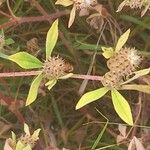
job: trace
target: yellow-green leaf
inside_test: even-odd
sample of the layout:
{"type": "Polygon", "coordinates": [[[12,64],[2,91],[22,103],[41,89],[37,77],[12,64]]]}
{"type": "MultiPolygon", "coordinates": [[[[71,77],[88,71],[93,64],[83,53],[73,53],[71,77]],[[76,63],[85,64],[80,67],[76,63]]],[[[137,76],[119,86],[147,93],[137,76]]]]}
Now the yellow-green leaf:
{"type": "Polygon", "coordinates": [[[25,146],[26,147],[21,150],[32,150],[31,146],[28,144],[29,145],[25,146]]]}
{"type": "Polygon", "coordinates": [[[18,141],[16,145],[16,146],[15,150],[24,150],[22,149],[26,147],[25,146],[22,142],[21,144],[21,141],[18,141]]]}
{"type": "Polygon", "coordinates": [[[103,51],[102,55],[107,59],[108,59],[113,56],[115,52],[113,48],[111,47],[106,48],[108,47],[101,47],[102,51],[103,51]]]}
{"type": "Polygon", "coordinates": [[[47,86],[48,86],[48,90],[51,90],[53,86],[58,82],[56,81],[58,80],[54,79],[49,81],[44,85],[47,86]]]}
{"type": "Polygon", "coordinates": [[[127,85],[122,85],[121,89],[124,90],[135,90],[149,94],[150,94],[150,85],[140,85],[134,84],[131,84],[127,85]]]}
{"type": "Polygon", "coordinates": [[[89,92],[83,95],[79,101],[78,102],[76,106],[76,109],[79,109],[84,106],[92,102],[97,100],[106,94],[109,90],[108,88],[104,87],[102,88],[100,88],[89,92]]]}
{"type": "Polygon", "coordinates": [[[53,52],[54,47],[56,44],[58,37],[58,18],[57,21],[56,19],[50,28],[47,34],[46,41],[46,59],[51,56],[52,50],[53,52]]]}
{"type": "Polygon", "coordinates": [[[24,132],[28,135],[30,136],[29,126],[25,123],[24,124],[24,132]]]}
{"type": "Polygon", "coordinates": [[[32,135],[32,139],[37,140],[39,139],[39,134],[41,130],[42,129],[37,129],[37,131],[36,129],[32,135]]]}
{"type": "Polygon", "coordinates": [[[40,85],[40,83],[43,77],[43,74],[39,74],[33,81],[31,84],[28,95],[26,103],[26,106],[29,105],[35,101],[37,97],[38,91],[38,89],[40,85]]]}
{"type": "Polygon", "coordinates": [[[113,106],[114,104],[114,108],[116,112],[123,121],[130,125],[133,125],[133,120],[132,116],[131,109],[127,101],[116,89],[112,89],[111,91],[113,106]]]}
{"type": "Polygon", "coordinates": [[[75,19],[76,11],[76,5],[73,5],[73,7],[71,11],[68,25],[68,28],[70,28],[73,23],[75,19]]]}
{"type": "Polygon", "coordinates": [[[126,81],[121,84],[126,84],[142,76],[146,75],[150,73],[150,68],[146,68],[148,69],[145,69],[134,72],[135,74],[136,75],[126,81]]]}
{"type": "Polygon", "coordinates": [[[72,5],[73,4],[73,0],[57,0],[55,4],[62,5],[66,7],[72,5]]]}
{"type": "Polygon", "coordinates": [[[118,52],[124,45],[128,39],[130,33],[130,29],[128,29],[125,33],[121,35],[116,45],[115,52],[118,52]]]}
{"type": "Polygon", "coordinates": [[[32,55],[29,54],[25,52],[19,52],[15,54],[9,56],[8,59],[16,63],[21,67],[25,69],[29,69],[42,68],[43,64],[42,62],[32,55]]]}

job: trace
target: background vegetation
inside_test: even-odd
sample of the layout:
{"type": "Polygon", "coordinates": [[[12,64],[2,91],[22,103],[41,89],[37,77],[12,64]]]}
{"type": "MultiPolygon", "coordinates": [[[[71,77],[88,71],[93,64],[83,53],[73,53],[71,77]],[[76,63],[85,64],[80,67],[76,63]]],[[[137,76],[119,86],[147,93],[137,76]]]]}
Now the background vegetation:
{"type": "MultiPolygon", "coordinates": [[[[0,82],[0,148],[2,150],[6,139],[10,138],[10,131],[14,131],[19,137],[23,132],[23,123],[26,122],[30,127],[33,132],[36,128],[41,128],[40,137],[35,149],[40,150],[44,149],[51,150],[66,148],[72,150],[80,149],[85,150],[91,149],[94,143],[98,149],[122,150],[127,149],[128,144],[133,137],[141,138],[146,149],[148,149],[150,137],[149,124],[149,105],[150,107],[149,95],[135,91],[122,92],[129,101],[132,108],[132,112],[138,126],[126,130],[132,129],[129,135],[125,133],[126,139],[117,145],[116,140],[118,136],[125,128],[122,126],[118,129],[119,124],[123,123],[116,114],[112,105],[110,95],[104,96],[101,101],[97,101],[77,111],[75,107],[82,94],[81,87],[83,80],[79,79],[69,79],[58,82],[56,86],[49,92],[45,86],[41,85],[39,91],[37,101],[30,106],[25,107],[25,103],[28,92],[33,76],[27,76],[24,74],[20,77],[7,77],[9,72],[24,71],[14,63],[0,57],[0,73],[0,82]]],[[[108,70],[106,64],[106,60],[102,55],[101,46],[115,46],[117,38],[130,27],[131,33],[127,43],[138,50],[145,57],[140,68],[146,68],[150,66],[150,18],[148,12],[141,18],[139,9],[132,9],[125,7],[121,12],[116,13],[117,8],[122,1],[118,0],[98,0],[111,15],[113,19],[111,23],[104,13],[101,18],[104,22],[100,32],[98,32],[87,24],[86,17],[81,17],[77,15],[74,23],[71,28],[67,28],[70,9],[69,7],[65,8],[62,6],[55,5],[55,1],[51,0],[10,0],[4,0],[0,6],[0,27],[4,32],[6,44],[0,52],[10,55],[20,51],[25,51],[43,60],[45,57],[45,40],[47,32],[50,26],[55,19],[59,18],[59,39],[55,47],[54,55],[59,55],[72,64],[74,68],[74,73],[83,74],[87,74],[95,49],[97,49],[97,53],[92,73],[94,75],[104,75],[108,70]],[[100,34],[103,34],[99,41],[100,34]]],[[[84,92],[95,89],[102,84],[97,81],[89,81],[84,92]]],[[[146,84],[150,85],[150,78],[148,75],[136,80],[136,83],[146,84]]]]}

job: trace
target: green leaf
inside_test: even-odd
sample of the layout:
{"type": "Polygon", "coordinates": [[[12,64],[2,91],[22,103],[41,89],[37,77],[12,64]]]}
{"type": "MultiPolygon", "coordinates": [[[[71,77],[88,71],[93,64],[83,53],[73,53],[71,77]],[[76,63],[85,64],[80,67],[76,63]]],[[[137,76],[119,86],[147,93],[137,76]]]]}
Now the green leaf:
{"type": "Polygon", "coordinates": [[[20,142],[22,141],[18,141],[16,145],[16,149],[14,150],[24,150],[22,149],[26,146],[22,143],[20,142]]]}
{"type": "Polygon", "coordinates": [[[0,52],[0,58],[7,59],[8,59],[9,56],[4,54],[0,52]]]}
{"type": "Polygon", "coordinates": [[[43,74],[39,74],[33,81],[30,87],[27,99],[26,104],[26,106],[29,105],[35,101],[37,97],[38,91],[38,89],[40,85],[40,83],[43,77],[43,74]]]}
{"type": "Polygon", "coordinates": [[[78,102],[76,106],[76,109],[79,109],[84,106],[92,102],[97,100],[106,94],[109,90],[108,88],[104,87],[102,88],[100,88],[87,93],[83,95],[79,101],[78,102]]]}
{"type": "Polygon", "coordinates": [[[102,51],[103,51],[102,55],[107,59],[108,59],[114,55],[114,53],[115,53],[113,48],[111,47],[106,48],[108,47],[101,47],[102,51]]]}
{"type": "Polygon", "coordinates": [[[130,29],[128,29],[125,33],[121,35],[116,45],[115,52],[118,52],[124,45],[128,39],[130,33],[130,29]]]}
{"type": "Polygon", "coordinates": [[[47,86],[48,86],[48,90],[51,90],[53,86],[58,82],[56,81],[58,80],[54,79],[49,81],[44,85],[47,86]]]}
{"type": "Polygon", "coordinates": [[[121,90],[135,90],[149,94],[150,94],[150,85],[140,85],[134,84],[130,84],[128,85],[122,85],[121,90]]]}
{"type": "Polygon", "coordinates": [[[55,4],[57,4],[62,5],[66,7],[72,5],[73,3],[73,1],[71,0],[57,0],[55,4]]]}
{"type": "Polygon", "coordinates": [[[148,69],[145,69],[134,72],[135,74],[135,76],[134,76],[128,80],[122,83],[122,84],[126,84],[142,76],[146,75],[150,73],[150,68],[146,68],[148,69]]]}
{"type": "Polygon", "coordinates": [[[123,121],[130,125],[133,125],[133,120],[132,116],[131,109],[127,101],[116,89],[112,89],[111,91],[113,106],[114,104],[114,108],[116,112],[123,121]]]}
{"type": "Polygon", "coordinates": [[[55,20],[48,32],[47,34],[46,41],[46,60],[49,56],[50,57],[54,47],[56,44],[58,37],[58,20],[59,19],[55,20]]]}
{"type": "Polygon", "coordinates": [[[32,150],[31,146],[28,144],[25,148],[21,149],[24,150],[32,150]]]}
{"type": "Polygon", "coordinates": [[[37,129],[37,131],[36,129],[32,135],[32,139],[36,140],[39,139],[39,133],[41,130],[42,129],[37,129]]]}
{"type": "Polygon", "coordinates": [[[8,59],[16,63],[21,67],[25,69],[31,69],[38,68],[42,68],[43,64],[42,62],[35,57],[25,52],[19,52],[17,53],[12,55],[8,57],[8,59]]]}
{"type": "Polygon", "coordinates": [[[24,132],[28,135],[30,135],[29,127],[25,122],[24,124],[24,132]]]}
{"type": "Polygon", "coordinates": [[[14,132],[12,131],[11,130],[12,138],[13,142],[16,143],[16,136],[14,132]]]}
{"type": "Polygon", "coordinates": [[[71,11],[69,19],[68,28],[70,28],[73,23],[75,19],[76,13],[76,5],[73,5],[73,7],[71,11]]]}
{"type": "Polygon", "coordinates": [[[14,44],[15,42],[13,39],[9,38],[5,40],[5,44],[8,45],[14,44]]]}

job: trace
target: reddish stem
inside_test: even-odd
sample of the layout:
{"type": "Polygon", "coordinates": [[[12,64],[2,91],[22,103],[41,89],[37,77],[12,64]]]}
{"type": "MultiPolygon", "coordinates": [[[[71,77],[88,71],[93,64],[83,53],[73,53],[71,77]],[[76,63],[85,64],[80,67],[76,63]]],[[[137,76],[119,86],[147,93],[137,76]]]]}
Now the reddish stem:
{"type": "MultiPolygon", "coordinates": [[[[0,73],[0,78],[13,77],[29,76],[35,76],[41,73],[41,71],[28,71],[24,72],[14,72],[4,73],[0,73]]],[[[102,77],[100,76],[91,75],[87,75],[73,74],[74,75],[69,78],[81,79],[96,80],[97,80],[101,81],[102,79],[102,77]]]]}

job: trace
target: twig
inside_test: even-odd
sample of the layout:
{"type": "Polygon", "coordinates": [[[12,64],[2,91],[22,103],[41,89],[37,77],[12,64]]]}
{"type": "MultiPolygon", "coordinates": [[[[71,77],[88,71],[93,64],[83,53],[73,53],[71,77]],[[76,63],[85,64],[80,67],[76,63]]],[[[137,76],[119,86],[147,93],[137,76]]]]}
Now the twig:
{"type": "Polygon", "coordinates": [[[1,25],[0,24],[0,29],[10,27],[18,24],[19,25],[23,23],[38,22],[40,22],[49,20],[53,20],[60,17],[68,14],[70,12],[66,11],[60,11],[55,13],[54,13],[50,15],[44,16],[27,17],[19,17],[11,19],[7,22],[1,25]]]}
{"type": "MultiPolygon", "coordinates": [[[[41,71],[28,71],[24,72],[12,72],[4,73],[0,73],[0,78],[13,77],[29,76],[35,76],[41,73],[41,71]]],[[[100,76],[87,75],[73,74],[70,78],[78,79],[82,79],[95,80],[101,81],[102,79],[102,77],[100,76]]]]}

